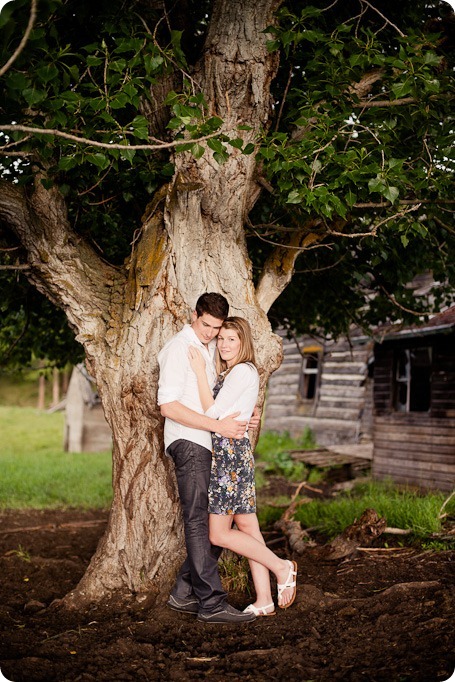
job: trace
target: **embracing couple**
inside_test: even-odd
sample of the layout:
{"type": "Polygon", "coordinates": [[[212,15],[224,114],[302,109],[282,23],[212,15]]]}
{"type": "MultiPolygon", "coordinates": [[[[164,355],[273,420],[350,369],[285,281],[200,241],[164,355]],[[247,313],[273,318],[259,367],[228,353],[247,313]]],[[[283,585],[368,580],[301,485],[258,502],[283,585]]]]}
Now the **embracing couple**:
{"type": "Polygon", "coordinates": [[[279,607],[288,608],[295,599],[297,566],[295,562],[281,559],[266,547],[257,519],[253,456],[247,429],[259,426],[258,415],[253,416],[259,389],[259,376],[256,368],[251,330],[247,321],[238,317],[228,317],[229,307],[227,300],[218,293],[205,293],[198,300],[190,322],[166,344],[158,356],[160,371],[158,402],[165,420],[164,433],[166,454],[173,458],[183,515],[187,557],[180,570],[167,605],[175,610],[196,615],[199,621],[210,623],[240,623],[252,621],[258,616],[269,616],[275,614],[275,605],[271,593],[269,570],[276,575],[279,607]],[[218,570],[218,559],[224,547],[248,558],[256,593],[256,601],[241,612],[227,603],[227,595],[222,587],[218,570]]]}

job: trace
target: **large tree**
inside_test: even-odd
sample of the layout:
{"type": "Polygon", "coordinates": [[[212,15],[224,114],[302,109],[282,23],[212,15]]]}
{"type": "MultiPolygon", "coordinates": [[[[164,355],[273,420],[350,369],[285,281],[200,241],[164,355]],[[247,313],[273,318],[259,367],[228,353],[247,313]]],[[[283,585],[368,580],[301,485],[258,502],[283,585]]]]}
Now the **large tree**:
{"type": "MultiPolygon", "coordinates": [[[[277,0],[176,0],[103,0],[93,4],[64,0],[14,0],[0,15],[2,47],[0,129],[3,133],[0,217],[4,279],[14,270],[64,312],[96,381],[113,435],[113,499],[108,528],[82,581],[66,600],[76,606],[111,594],[166,593],[182,555],[182,534],[177,493],[171,467],[163,455],[162,421],[156,402],[158,349],[182,326],[201,291],[220,291],[230,300],[232,312],[252,322],[263,387],[281,361],[281,350],[267,315],[299,325],[298,309],[307,326],[340,332],[353,321],[386,319],[386,302],[400,305],[400,315],[411,306],[405,284],[416,273],[431,268],[439,281],[453,283],[454,265],[449,189],[453,170],[447,157],[452,133],[449,51],[453,18],[446,3],[357,1],[310,4],[277,0]]],[[[7,302],[19,320],[24,305],[7,302]]],[[[445,288],[435,290],[437,304],[444,300],[445,288]]]]}

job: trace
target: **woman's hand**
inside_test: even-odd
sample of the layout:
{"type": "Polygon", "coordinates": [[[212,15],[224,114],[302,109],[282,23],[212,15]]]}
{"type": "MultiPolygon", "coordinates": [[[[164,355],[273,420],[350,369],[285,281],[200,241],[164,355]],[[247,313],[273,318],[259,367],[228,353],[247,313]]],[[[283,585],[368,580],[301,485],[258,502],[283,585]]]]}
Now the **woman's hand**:
{"type": "Polygon", "coordinates": [[[200,373],[205,375],[206,367],[205,359],[200,351],[195,347],[190,346],[188,350],[188,354],[189,360],[191,367],[197,376],[200,373]]]}

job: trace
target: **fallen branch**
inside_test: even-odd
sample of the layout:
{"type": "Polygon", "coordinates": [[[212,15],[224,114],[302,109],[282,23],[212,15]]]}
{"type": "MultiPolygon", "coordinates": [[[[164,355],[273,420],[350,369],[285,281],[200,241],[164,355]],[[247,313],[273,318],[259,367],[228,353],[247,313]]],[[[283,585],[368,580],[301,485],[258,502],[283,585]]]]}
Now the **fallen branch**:
{"type": "Polygon", "coordinates": [[[11,528],[0,531],[0,535],[21,532],[31,532],[45,530],[51,530],[53,531],[65,528],[76,528],[91,527],[103,523],[107,523],[107,520],[94,520],[92,521],[76,522],[72,522],[60,524],[46,524],[37,526],[29,527],[11,528]]]}
{"type": "Polygon", "coordinates": [[[291,499],[291,502],[282,516],[274,525],[275,529],[283,534],[288,541],[291,551],[301,555],[309,547],[317,544],[311,539],[307,530],[302,529],[301,523],[292,519],[298,507],[311,501],[311,498],[305,497],[298,499],[300,493],[303,488],[322,494],[324,491],[311,487],[306,481],[302,481],[298,486],[291,499]]]}
{"type": "Polygon", "coordinates": [[[390,527],[386,527],[383,532],[385,533],[399,535],[408,535],[412,533],[412,529],[405,529],[390,527]]]}
{"type": "Polygon", "coordinates": [[[375,548],[369,547],[367,548],[363,547],[359,547],[358,546],[357,551],[364,552],[383,552],[404,551],[408,552],[413,551],[406,547],[396,547],[388,548],[390,547],[384,548],[386,547],[375,548]]]}
{"type": "Polygon", "coordinates": [[[455,490],[451,492],[451,493],[446,499],[440,509],[438,515],[438,519],[441,519],[446,517],[448,515],[445,513],[443,513],[443,511],[446,506],[451,499],[455,494],[455,490]]]}
{"type": "MultiPolygon", "coordinates": [[[[297,499],[303,487],[306,487],[316,492],[316,490],[307,485],[306,481],[302,481],[298,486],[291,499],[291,502],[287,509],[282,516],[281,520],[286,522],[290,520],[294,515],[296,511],[297,507],[304,503],[311,501],[310,498],[305,497],[300,500],[297,499]]],[[[317,491],[322,492],[323,491],[317,491]]]]}
{"type": "Polygon", "coordinates": [[[375,509],[366,509],[362,514],[359,520],[356,520],[324,548],[330,560],[345,558],[355,554],[360,547],[364,547],[370,545],[374,539],[380,536],[384,531],[386,527],[386,522],[385,518],[380,518],[375,509]]]}
{"type": "Polygon", "coordinates": [[[302,529],[300,522],[291,520],[285,520],[283,517],[274,524],[274,529],[281,531],[288,541],[291,552],[301,555],[310,546],[315,546],[315,542],[311,540],[306,530],[302,529]]]}

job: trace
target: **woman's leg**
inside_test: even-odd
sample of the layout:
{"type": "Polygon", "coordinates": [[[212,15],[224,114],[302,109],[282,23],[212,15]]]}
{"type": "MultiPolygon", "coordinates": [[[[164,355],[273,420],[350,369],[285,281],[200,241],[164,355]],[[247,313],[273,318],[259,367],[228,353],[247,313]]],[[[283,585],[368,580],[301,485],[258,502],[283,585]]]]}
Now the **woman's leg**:
{"type": "MultiPolygon", "coordinates": [[[[249,559],[249,563],[256,594],[256,601],[252,604],[258,608],[268,606],[273,603],[270,581],[270,573],[268,568],[254,560],[249,559]]],[[[266,545],[261,532],[256,514],[238,514],[234,516],[234,520],[239,530],[255,538],[264,545],[266,545]]]]}
{"type": "MultiPolygon", "coordinates": [[[[231,550],[261,564],[274,573],[277,579],[277,583],[284,584],[288,578],[290,566],[289,562],[280,558],[267,548],[265,544],[254,537],[238,529],[232,528],[233,519],[232,515],[225,515],[209,514],[209,535],[211,543],[231,550]]],[[[283,591],[280,603],[281,606],[286,605],[291,599],[294,592],[294,588],[289,588],[283,591]]]]}

